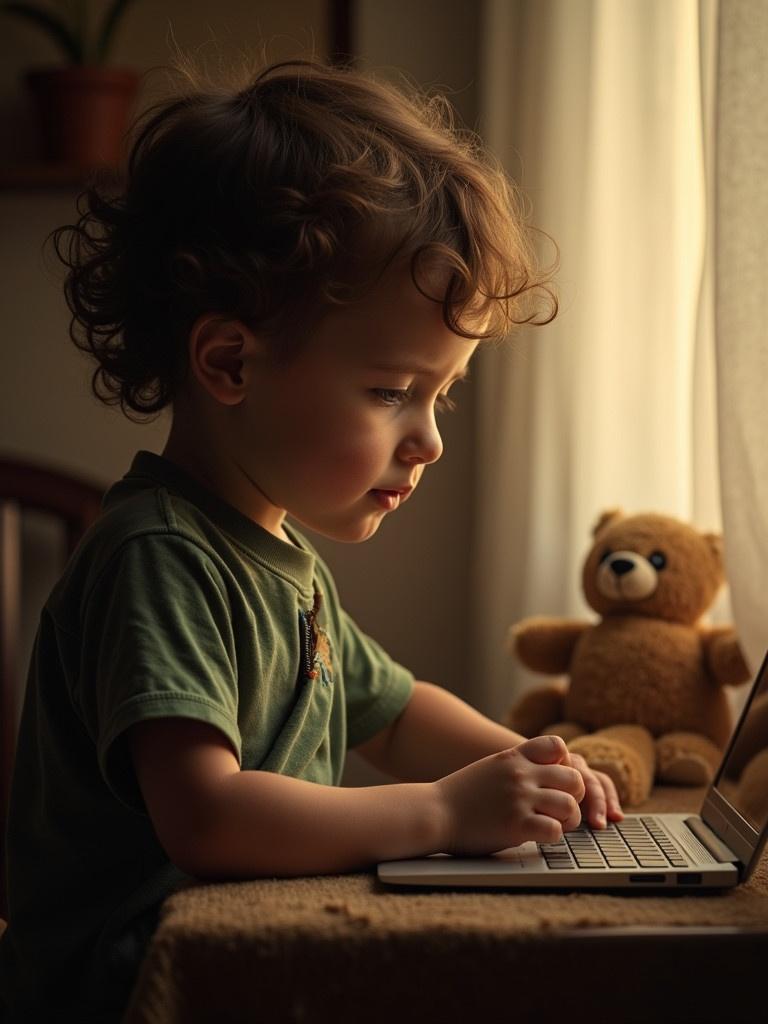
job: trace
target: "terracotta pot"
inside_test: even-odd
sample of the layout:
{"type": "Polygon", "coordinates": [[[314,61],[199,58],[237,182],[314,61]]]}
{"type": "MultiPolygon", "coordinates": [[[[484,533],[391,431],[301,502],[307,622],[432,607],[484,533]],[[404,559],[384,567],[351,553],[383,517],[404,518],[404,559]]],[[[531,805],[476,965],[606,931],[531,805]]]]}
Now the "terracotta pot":
{"type": "Polygon", "coordinates": [[[38,70],[27,73],[26,81],[38,110],[42,159],[91,167],[103,165],[115,168],[119,164],[123,151],[124,137],[129,125],[139,85],[139,76],[134,71],[97,66],[73,66],[38,70]]]}

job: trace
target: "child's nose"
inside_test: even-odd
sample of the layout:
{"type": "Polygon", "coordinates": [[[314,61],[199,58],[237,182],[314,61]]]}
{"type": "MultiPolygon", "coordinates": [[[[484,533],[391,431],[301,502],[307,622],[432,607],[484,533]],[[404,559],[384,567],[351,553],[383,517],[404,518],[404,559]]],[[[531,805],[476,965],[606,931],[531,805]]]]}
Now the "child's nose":
{"type": "Polygon", "coordinates": [[[443,442],[434,419],[420,423],[417,428],[413,429],[401,443],[399,450],[400,457],[407,462],[415,464],[427,464],[435,462],[441,457],[443,450],[443,442]]]}

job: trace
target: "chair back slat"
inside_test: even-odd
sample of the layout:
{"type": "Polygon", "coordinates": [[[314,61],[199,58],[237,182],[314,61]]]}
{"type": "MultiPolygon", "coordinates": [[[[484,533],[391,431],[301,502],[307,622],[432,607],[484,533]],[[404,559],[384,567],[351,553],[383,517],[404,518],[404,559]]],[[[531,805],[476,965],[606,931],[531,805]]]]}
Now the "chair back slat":
{"type": "Polygon", "coordinates": [[[24,572],[22,546],[22,517],[29,511],[45,514],[63,526],[67,541],[67,556],[71,555],[83,534],[100,514],[103,489],[95,484],[53,468],[9,458],[0,459],[0,743],[0,917],[7,917],[5,885],[5,835],[15,750],[21,684],[20,643],[22,628],[22,582],[24,572]]]}
{"type": "Polygon", "coordinates": [[[2,500],[0,504],[0,664],[2,693],[0,697],[2,712],[0,783],[0,813],[4,830],[5,824],[5,813],[8,803],[15,742],[17,718],[18,640],[21,622],[20,603],[21,577],[21,517],[18,503],[2,500]]]}

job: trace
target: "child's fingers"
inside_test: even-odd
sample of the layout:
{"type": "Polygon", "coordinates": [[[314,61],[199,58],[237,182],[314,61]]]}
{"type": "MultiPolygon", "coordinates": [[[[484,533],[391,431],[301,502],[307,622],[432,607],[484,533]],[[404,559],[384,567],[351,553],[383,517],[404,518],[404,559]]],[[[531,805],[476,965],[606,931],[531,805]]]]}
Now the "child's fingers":
{"type": "Polygon", "coordinates": [[[616,821],[622,820],[624,815],[615,785],[612,779],[608,775],[601,772],[594,772],[601,784],[605,794],[607,806],[607,814],[610,819],[616,821]]]}
{"type": "Polygon", "coordinates": [[[607,803],[606,793],[599,774],[590,768],[583,756],[569,751],[569,762],[581,775],[584,785],[584,796],[582,801],[584,806],[585,816],[590,824],[597,827],[604,827],[606,823],[607,803]]]}
{"type": "Polygon", "coordinates": [[[579,804],[585,797],[585,784],[582,775],[576,768],[560,764],[555,765],[542,765],[537,767],[535,771],[535,781],[542,788],[563,791],[573,797],[579,804]]]}
{"type": "Polygon", "coordinates": [[[533,814],[523,823],[524,838],[528,841],[533,841],[537,843],[556,843],[562,838],[564,829],[562,823],[554,817],[544,814],[533,814]]]}
{"type": "Polygon", "coordinates": [[[529,760],[538,764],[559,764],[568,758],[568,751],[565,743],[560,737],[552,735],[544,735],[527,740],[518,745],[515,749],[521,753],[529,760]]]}
{"type": "Polygon", "coordinates": [[[597,773],[590,769],[583,756],[569,752],[569,762],[581,775],[584,785],[583,807],[585,820],[593,827],[602,828],[606,826],[607,804],[606,794],[602,782],[597,773]]]}
{"type": "Polygon", "coordinates": [[[607,774],[590,769],[583,757],[577,754],[569,754],[570,762],[581,774],[585,787],[585,793],[583,801],[586,818],[591,825],[600,828],[606,826],[606,818],[613,820],[621,820],[623,815],[614,783],[607,774]]]}
{"type": "Polygon", "coordinates": [[[594,772],[586,771],[583,775],[585,787],[584,806],[585,818],[591,826],[602,828],[606,826],[607,804],[605,792],[601,783],[594,772]]]}
{"type": "Polygon", "coordinates": [[[555,790],[542,790],[537,797],[534,809],[537,814],[549,816],[560,822],[563,831],[569,831],[577,828],[581,820],[581,815],[577,801],[571,795],[555,790]]]}

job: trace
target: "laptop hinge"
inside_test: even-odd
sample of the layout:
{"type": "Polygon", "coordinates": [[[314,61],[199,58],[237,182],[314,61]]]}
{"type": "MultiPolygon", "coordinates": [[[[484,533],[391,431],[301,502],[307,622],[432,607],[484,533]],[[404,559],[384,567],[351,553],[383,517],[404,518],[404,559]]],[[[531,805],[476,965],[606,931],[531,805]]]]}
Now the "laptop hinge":
{"type": "Polygon", "coordinates": [[[699,817],[690,817],[685,819],[685,823],[717,861],[721,863],[734,863],[735,859],[734,854],[699,817]]]}

